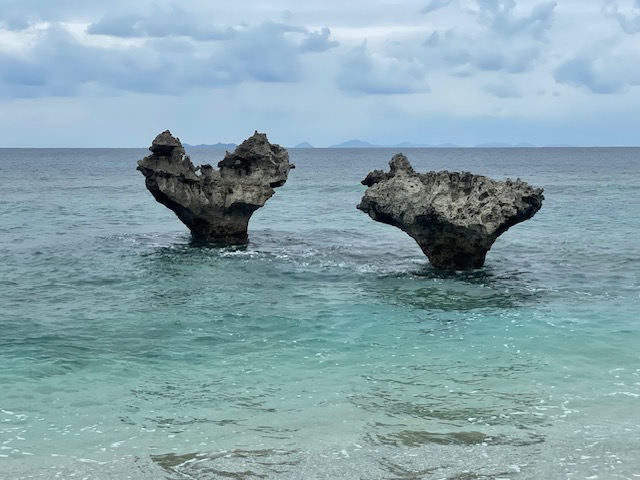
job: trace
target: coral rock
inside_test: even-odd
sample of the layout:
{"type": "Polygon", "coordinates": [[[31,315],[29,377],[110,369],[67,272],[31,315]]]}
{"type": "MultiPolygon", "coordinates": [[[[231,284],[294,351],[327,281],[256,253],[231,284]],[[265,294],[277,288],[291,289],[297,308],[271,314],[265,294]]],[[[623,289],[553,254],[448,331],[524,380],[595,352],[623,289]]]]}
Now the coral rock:
{"type": "Polygon", "coordinates": [[[155,137],[149,150],[153,153],[139,161],[137,169],[145,176],[145,184],[156,200],[173,211],[190,230],[194,240],[224,245],[240,245],[248,242],[248,222],[253,213],[264,204],[275,193],[274,188],[282,185],[286,182],[290,168],[288,153],[283,147],[269,143],[266,135],[256,132],[232,153],[227,152],[225,158],[218,163],[219,171],[210,165],[194,166],[185,151],[180,141],[167,130],[155,137]]]}
{"type": "Polygon", "coordinates": [[[543,190],[534,188],[519,179],[515,181],[496,181],[486,177],[465,172],[429,172],[425,174],[416,173],[405,156],[399,153],[390,160],[390,173],[377,170],[369,173],[362,183],[369,187],[357,208],[368,214],[374,220],[398,227],[414,238],[434,267],[444,269],[464,270],[482,268],[486,254],[499,236],[512,226],[531,218],[542,206],[543,190]]]}

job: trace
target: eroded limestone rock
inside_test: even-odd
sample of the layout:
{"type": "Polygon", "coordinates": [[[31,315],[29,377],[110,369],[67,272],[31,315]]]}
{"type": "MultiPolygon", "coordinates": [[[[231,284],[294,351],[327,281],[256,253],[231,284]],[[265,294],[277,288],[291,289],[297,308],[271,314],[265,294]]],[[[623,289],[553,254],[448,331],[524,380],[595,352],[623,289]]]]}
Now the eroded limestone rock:
{"type": "Polygon", "coordinates": [[[362,183],[369,187],[357,208],[368,214],[374,220],[398,227],[414,238],[434,267],[444,269],[466,270],[482,268],[487,253],[498,236],[514,225],[530,218],[542,207],[543,190],[534,188],[519,179],[515,181],[496,181],[486,177],[465,172],[452,172],[444,171],[421,174],[414,171],[407,158],[400,153],[391,159],[389,173],[378,170],[369,173],[362,183]]]}
{"type": "Polygon", "coordinates": [[[266,135],[257,132],[238,146],[233,153],[227,152],[223,160],[218,163],[219,171],[210,165],[194,166],[185,151],[180,141],[167,130],[156,137],[149,148],[152,154],[139,161],[137,169],[145,176],[145,184],[156,200],[173,211],[189,229],[195,240],[225,245],[240,245],[248,242],[247,230],[249,219],[256,210],[264,205],[275,192],[274,188],[281,186],[286,182],[289,171],[294,166],[289,163],[288,152],[281,146],[269,143],[266,135]]]}

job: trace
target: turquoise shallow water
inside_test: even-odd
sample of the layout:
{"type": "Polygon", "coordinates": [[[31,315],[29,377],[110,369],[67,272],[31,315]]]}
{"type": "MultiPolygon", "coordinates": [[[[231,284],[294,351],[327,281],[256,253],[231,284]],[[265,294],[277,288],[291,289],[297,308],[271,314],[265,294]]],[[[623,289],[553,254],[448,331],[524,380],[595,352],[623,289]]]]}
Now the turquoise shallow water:
{"type": "MultiPolygon", "coordinates": [[[[290,156],[298,168],[250,223],[251,244],[246,249],[218,249],[196,246],[173,214],[153,200],[135,166],[145,149],[1,150],[0,166],[0,478],[199,478],[302,478],[597,479],[640,478],[640,149],[420,149],[404,151],[417,169],[469,170],[496,178],[519,177],[546,189],[544,207],[533,219],[510,229],[496,242],[483,269],[473,273],[442,273],[431,268],[415,243],[398,229],[375,223],[355,208],[365,188],[358,183],[372,168],[384,168],[395,150],[291,149],[290,156]]],[[[195,163],[218,161],[222,152],[198,149],[192,152],[195,163]]]]}

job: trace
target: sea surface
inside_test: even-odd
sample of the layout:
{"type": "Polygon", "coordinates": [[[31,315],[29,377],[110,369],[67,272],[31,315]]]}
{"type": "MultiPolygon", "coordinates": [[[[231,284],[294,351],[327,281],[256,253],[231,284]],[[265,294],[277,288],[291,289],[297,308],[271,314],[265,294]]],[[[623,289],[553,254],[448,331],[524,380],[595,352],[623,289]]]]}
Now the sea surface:
{"type": "MultiPolygon", "coordinates": [[[[640,148],[526,148],[522,149],[405,149],[416,170],[466,170],[500,179],[519,177],[546,192],[542,210],[499,237],[480,271],[447,273],[432,268],[413,240],[398,229],[375,222],[355,208],[366,188],[359,183],[371,169],[384,168],[397,149],[290,149],[293,169],[286,184],[251,218],[247,248],[213,248],[192,244],[187,229],[148,193],[136,165],[146,149],[0,149],[0,479],[456,479],[640,479],[640,148]]],[[[217,163],[225,153],[214,149],[193,149],[193,163],[217,163]]]]}

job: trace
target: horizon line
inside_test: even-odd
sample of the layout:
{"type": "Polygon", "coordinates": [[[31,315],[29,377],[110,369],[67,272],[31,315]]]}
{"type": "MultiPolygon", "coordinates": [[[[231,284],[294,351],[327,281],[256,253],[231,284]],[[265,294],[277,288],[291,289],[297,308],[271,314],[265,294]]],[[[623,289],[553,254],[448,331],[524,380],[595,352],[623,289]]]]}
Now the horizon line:
{"type": "MultiPolygon", "coordinates": [[[[358,146],[352,146],[339,144],[328,146],[311,146],[307,147],[285,146],[286,149],[337,149],[341,150],[356,149],[390,149],[397,148],[420,149],[440,149],[444,150],[453,149],[531,149],[558,148],[640,148],[640,145],[587,145],[559,144],[537,145],[500,144],[500,142],[491,142],[486,144],[468,145],[447,144],[431,145],[413,144],[378,145],[374,144],[358,146]]],[[[147,150],[150,147],[142,146],[0,146],[0,149],[143,149],[147,150]]],[[[188,144],[184,144],[188,148],[214,148],[217,144],[200,144],[196,145],[188,144]]],[[[233,143],[228,143],[227,145],[240,145],[233,143]]],[[[224,149],[226,147],[216,147],[220,149],[224,149]]]]}

